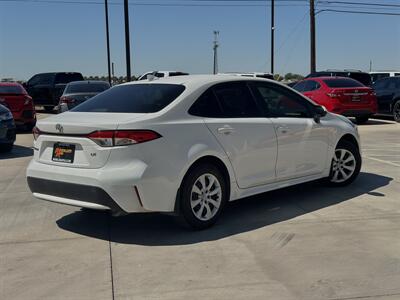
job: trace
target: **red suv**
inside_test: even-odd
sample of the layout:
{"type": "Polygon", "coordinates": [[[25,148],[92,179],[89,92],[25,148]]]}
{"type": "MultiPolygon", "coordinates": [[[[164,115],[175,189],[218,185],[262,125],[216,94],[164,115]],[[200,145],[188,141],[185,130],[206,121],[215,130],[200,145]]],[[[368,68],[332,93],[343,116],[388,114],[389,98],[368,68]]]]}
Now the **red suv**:
{"type": "Polygon", "coordinates": [[[375,93],[372,89],[353,79],[342,77],[319,77],[317,78],[308,78],[296,84],[293,88],[306,96],[318,104],[325,106],[328,111],[350,117],[355,117],[358,124],[367,122],[369,118],[377,112],[377,101],[375,93]]]}
{"type": "Polygon", "coordinates": [[[18,83],[11,83],[7,82],[5,83],[0,83],[0,104],[1,104],[9,108],[12,114],[14,119],[17,126],[24,126],[27,130],[31,130],[35,126],[36,122],[36,115],[32,99],[28,94],[22,85],[18,83]]]}

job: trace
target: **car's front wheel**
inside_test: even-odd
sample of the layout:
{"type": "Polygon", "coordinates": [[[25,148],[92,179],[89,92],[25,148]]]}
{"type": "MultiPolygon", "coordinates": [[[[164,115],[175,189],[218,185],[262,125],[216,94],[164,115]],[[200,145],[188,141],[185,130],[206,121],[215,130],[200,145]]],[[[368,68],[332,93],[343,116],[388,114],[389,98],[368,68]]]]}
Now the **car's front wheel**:
{"type": "Polygon", "coordinates": [[[180,207],[180,213],[179,218],[180,222],[187,227],[198,230],[212,226],[216,221],[220,214],[227,200],[227,187],[224,176],[222,174],[214,165],[208,164],[204,164],[195,167],[186,175],[181,187],[180,197],[179,201],[180,207]]]}
{"type": "Polygon", "coordinates": [[[393,106],[393,116],[395,121],[400,123],[400,100],[397,100],[393,106]]]}
{"type": "Polygon", "coordinates": [[[362,161],[360,153],[358,147],[353,143],[346,141],[341,141],[336,148],[334,156],[332,162],[330,175],[328,179],[330,184],[334,186],[343,186],[347,185],[351,183],[355,180],[359,173],[361,168],[362,161]]]}

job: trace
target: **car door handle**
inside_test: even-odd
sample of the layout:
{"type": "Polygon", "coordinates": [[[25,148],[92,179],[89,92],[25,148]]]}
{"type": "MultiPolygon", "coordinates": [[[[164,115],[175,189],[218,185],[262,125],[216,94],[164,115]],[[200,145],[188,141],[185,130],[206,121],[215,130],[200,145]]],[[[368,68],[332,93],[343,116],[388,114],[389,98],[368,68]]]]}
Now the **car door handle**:
{"type": "Polygon", "coordinates": [[[224,126],[217,129],[217,130],[219,134],[223,134],[228,135],[234,132],[235,130],[231,126],[227,125],[224,126]]]}
{"type": "Polygon", "coordinates": [[[277,126],[276,129],[279,133],[285,134],[289,132],[290,131],[289,127],[285,126],[277,126]]]}

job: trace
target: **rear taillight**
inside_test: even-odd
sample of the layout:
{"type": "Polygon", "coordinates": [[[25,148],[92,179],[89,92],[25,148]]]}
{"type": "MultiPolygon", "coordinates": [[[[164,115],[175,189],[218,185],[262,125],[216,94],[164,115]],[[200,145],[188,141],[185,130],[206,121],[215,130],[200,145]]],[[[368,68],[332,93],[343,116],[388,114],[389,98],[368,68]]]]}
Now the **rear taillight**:
{"type": "Polygon", "coordinates": [[[41,131],[35,126],[32,130],[34,140],[37,140],[40,135],[41,135],[41,131]]]}
{"type": "Polygon", "coordinates": [[[69,104],[74,103],[76,100],[72,98],[63,96],[63,97],[60,98],[60,103],[69,104]]]}
{"type": "Polygon", "coordinates": [[[150,130],[119,130],[115,131],[97,131],[90,134],[87,137],[92,140],[99,145],[103,147],[123,146],[128,145],[136,144],[150,141],[162,137],[157,133],[150,130]]]}

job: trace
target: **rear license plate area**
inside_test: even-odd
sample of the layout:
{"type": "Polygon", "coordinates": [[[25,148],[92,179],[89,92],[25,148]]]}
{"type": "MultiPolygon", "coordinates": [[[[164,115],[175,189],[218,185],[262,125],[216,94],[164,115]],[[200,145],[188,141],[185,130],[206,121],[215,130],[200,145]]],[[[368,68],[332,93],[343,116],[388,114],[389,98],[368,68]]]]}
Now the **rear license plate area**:
{"type": "Polygon", "coordinates": [[[73,163],[74,161],[75,150],[75,146],[74,144],[60,143],[55,143],[53,147],[52,160],[52,161],[66,163],[73,163]]]}

